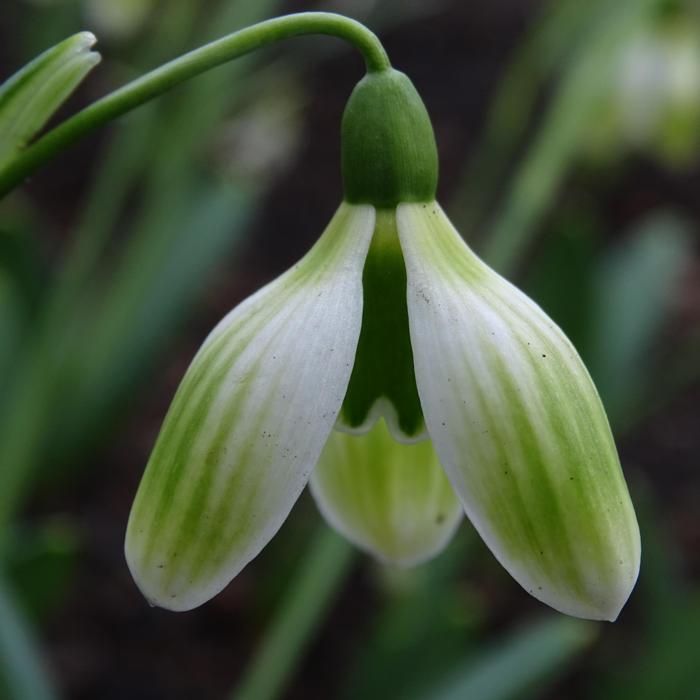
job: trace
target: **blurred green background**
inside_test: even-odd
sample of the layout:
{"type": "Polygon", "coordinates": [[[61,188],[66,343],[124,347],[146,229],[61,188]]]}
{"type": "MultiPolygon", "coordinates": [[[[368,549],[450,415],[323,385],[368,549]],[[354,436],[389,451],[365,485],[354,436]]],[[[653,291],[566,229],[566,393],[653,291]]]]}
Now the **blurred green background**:
{"type": "Polygon", "coordinates": [[[160,423],[185,368],[208,331],[228,309],[300,258],[324,228],[340,199],[339,127],[343,106],[362,71],[359,57],[334,39],[302,38],[210,72],[76,145],[0,203],[0,698],[156,699],[395,698],[417,700],[537,698],[700,699],[700,80],[700,2],[692,0],[339,0],[322,4],[257,0],[4,0],[0,13],[0,76],[9,76],[41,51],[81,29],[97,33],[103,60],[59,113],[57,120],[186,49],[275,14],[308,9],[338,10],[364,21],[381,36],[395,66],[411,75],[433,118],[441,159],[440,200],[471,246],[540,302],[572,338],[594,376],[611,418],[642,529],[643,563],[638,586],[616,624],[590,624],[553,613],[530,597],[500,568],[467,523],[440,558],[412,570],[386,570],[353,550],[325,527],[306,494],[271,545],[212,602],[188,614],[149,609],[132,582],[121,553],[128,510],[160,423]]]}

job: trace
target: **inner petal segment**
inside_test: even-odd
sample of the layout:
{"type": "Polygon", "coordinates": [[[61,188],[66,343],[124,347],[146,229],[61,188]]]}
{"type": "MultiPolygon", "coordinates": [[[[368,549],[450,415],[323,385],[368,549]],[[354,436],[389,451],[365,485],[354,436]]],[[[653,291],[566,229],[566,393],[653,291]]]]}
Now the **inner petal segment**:
{"type": "Polygon", "coordinates": [[[393,437],[400,442],[418,442],[427,436],[415,379],[413,357],[409,332],[406,290],[407,286],[406,270],[397,232],[395,209],[377,210],[375,229],[363,272],[363,312],[361,332],[352,374],[336,428],[342,431],[357,434],[367,433],[379,417],[384,417],[393,437]]]}
{"type": "Polygon", "coordinates": [[[385,563],[402,566],[414,565],[436,556],[450,540],[462,518],[462,507],[437,459],[432,443],[428,440],[413,445],[399,444],[391,437],[382,419],[366,435],[354,436],[334,431],[327,442],[310,482],[312,494],[326,520],[341,534],[385,563]]]}

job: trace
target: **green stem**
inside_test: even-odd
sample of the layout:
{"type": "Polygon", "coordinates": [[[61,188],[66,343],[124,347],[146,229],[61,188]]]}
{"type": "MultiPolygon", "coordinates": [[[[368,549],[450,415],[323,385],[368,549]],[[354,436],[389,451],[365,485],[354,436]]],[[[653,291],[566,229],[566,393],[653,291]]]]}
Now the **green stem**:
{"type": "Polygon", "coordinates": [[[51,700],[57,696],[53,690],[30,625],[24,617],[19,604],[5,579],[4,573],[0,573],[0,693],[3,697],[16,699],[29,698],[36,700],[51,700]]]}
{"type": "Polygon", "coordinates": [[[164,93],[173,87],[212,68],[260,48],[290,37],[313,34],[334,36],[349,42],[362,53],[369,73],[381,72],[391,67],[388,57],[377,37],[363,25],[356,21],[338,14],[321,12],[308,12],[288,15],[265,21],[241,30],[186,54],[156,69],[99,100],[59,125],[24,151],[0,172],[0,198],[8,193],[41,165],[87,134],[110,121],[164,93]]]}
{"type": "Polygon", "coordinates": [[[321,523],[292,581],[259,649],[238,686],[230,696],[230,700],[272,700],[279,697],[289,677],[293,673],[334,599],[353,562],[354,548],[327,527],[321,523]]]}

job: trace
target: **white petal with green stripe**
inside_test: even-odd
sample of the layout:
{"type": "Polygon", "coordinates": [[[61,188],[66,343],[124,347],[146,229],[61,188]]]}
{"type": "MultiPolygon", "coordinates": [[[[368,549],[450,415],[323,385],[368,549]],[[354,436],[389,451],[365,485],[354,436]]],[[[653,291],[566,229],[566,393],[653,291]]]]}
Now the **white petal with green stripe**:
{"type": "Polygon", "coordinates": [[[310,483],[312,494],[327,521],[352,542],[388,563],[406,566],[424,561],[438,554],[451,538],[462,517],[462,508],[440,465],[430,440],[412,444],[401,444],[394,439],[383,420],[379,420],[368,433],[358,436],[336,431],[331,434],[310,483]]]}
{"type": "Polygon", "coordinates": [[[441,462],[464,505],[467,514],[499,561],[529,593],[560,611],[585,618],[615,620],[635,584],[639,568],[640,548],[638,527],[605,413],[590,377],[569,340],[536,304],[479,260],[465,244],[437,204],[401,204],[397,210],[398,231],[407,268],[409,321],[418,389],[428,430],[441,462]]]}
{"type": "Polygon", "coordinates": [[[130,516],[126,539],[126,557],[134,579],[150,602],[176,611],[194,608],[218,593],[262,548],[282,524],[306,483],[339,413],[351,373],[361,325],[362,307],[362,271],[374,226],[374,208],[343,204],[316,245],[296,266],[234,309],[213,331],[195,357],[174,398],[142,480],[130,516]]]}

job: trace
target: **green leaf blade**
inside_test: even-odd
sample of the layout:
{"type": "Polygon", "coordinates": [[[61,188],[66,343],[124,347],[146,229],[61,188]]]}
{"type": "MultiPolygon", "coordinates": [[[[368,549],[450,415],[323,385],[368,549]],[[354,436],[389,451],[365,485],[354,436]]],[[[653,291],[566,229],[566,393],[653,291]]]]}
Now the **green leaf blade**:
{"type": "Polygon", "coordinates": [[[501,645],[464,664],[443,687],[426,696],[426,700],[456,700],[460,698],[477,698],[481,700],[505,700],[522,697],[524,691],[566,666],[567,662],[588,647],[596,637],[596,625],[566,618],[546,618],[528,626],[505,639],[501,645]]]}
{"type": "Polygon", "coordinates": [[[81,32],[52,47],[21,69],[0,86],[0,167],[7,165],[27,144],[78,86],[93,67],[99,63],[101,56],[90,49],[97,40],[91,32],[81,32]]]}

